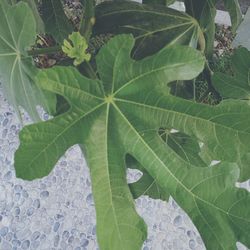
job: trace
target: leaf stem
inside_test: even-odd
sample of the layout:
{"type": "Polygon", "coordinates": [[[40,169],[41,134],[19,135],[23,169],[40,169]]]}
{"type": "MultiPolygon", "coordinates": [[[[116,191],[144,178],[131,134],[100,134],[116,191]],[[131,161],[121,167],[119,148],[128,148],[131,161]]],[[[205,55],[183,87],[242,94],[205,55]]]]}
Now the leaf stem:
{"type": "Polygon", "coordinates": [[[199,99],[201,101],[210,93],[214,93],[219,95],[217,91],[215,89],[212,84],[212,77],[214,73],[211,69],[209,63],[207,59],[205,63],[204,76],[206,80],[207,78],[207,90],[205,92],[199,99]]]}
{"type": "Polygon", "coordinates": [[[95,23],[95,0],[85,0],[85,8],[84,13],[81,20],[80,25],[79,31],[82,36],[84,36],[88,43],[90,37],[92,33],[92,28],[95,23]]]}
{"type": "Polygon", "coordinates": [[[97,76],[93,68],[89,62],[85,62],[81,64],[78,67],[80,71],[80,72],[84,73],[89,77],[92,79],[96,79],[97,77],[97,76]]]}
{"type": "Polygon", "coordinates": [[[29,56],[34,56],[44,54],[51,54],[59,52],[62,50],[61,47],[62,46],[54,46],[54,47],[38,48],[27,51],[27,52],[29,56]]]}
{"type": "Polygon", "coordinates": [[[199,50],[203,53],[205,52],[206,47],[206,43],[204,35],[199,25],[198,28],[199,26],[198,37],[199,50]]]}

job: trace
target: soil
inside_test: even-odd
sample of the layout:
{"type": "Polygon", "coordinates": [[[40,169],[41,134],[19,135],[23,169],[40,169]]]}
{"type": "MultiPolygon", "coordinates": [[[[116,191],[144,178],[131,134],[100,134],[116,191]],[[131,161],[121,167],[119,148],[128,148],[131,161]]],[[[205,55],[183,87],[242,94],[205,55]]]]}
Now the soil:
{"type": "MultiPolygon", "coordinates": [[[[250,6],[250,0],[239,0],[239,1],[243,15],[244,14],[248,11],[247,10],[250,6]]],[[[223,0],[219,0],[217,6],[218,9],[223,10],[224,10],[224,5],[223,0]]]]}

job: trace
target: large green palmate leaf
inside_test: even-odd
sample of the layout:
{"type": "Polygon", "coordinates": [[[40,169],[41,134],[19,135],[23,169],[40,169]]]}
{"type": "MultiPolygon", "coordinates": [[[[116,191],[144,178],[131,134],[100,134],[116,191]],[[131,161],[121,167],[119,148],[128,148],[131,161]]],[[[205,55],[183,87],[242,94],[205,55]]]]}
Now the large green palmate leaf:
{"type": "Polygon", "coordinates": [[[37,105],[41,105],[51,112],[54,112],[55,106],[54,95],[49,94],[45,96],[41,90],[33,83],[34,78],[37,72],[37,70],[33,63],[32,57],[29,57],[26,50],[35,43],[36,37],[36,23],[31,10],[26,3],[21,2],[16,5],[11,6],[4,0],[0,1],[0,74],[1,80],[6,97],[16,110],[19,110],[19,106],[22,106],[30,115],[35,120],[39,119],[36,108],[37,105]]]}
{"type": "Polygon", "coordinates": [[[250,53],[247,49],[242,47],[237,49],[231,59],[233,71],[235,72],[233,76],[219,72],[215,73],[212,78],[213,85],[218,92],[225,98],[241,99],[250,100],[250,53]]]}
{"type": "Polygon", "coordinates": [[[70,22],[65,14],[61,0],[42,0],[41,4],[41,8],[42,18],[44,22],[45,26],[45,32],[53,36],[58,43],[62,43],[64,39],[66,39],[70,33],[72,33],[73,29],[73,25],[70,22]]]}
{"type": "Polygon", "coordinates": [[[132,33],[136,40],[136,45],[132,54],[133,58],[139,59],[157,52],[167,44],[176,44],[189,45],[196,48],[199,37],[202,33],[196,20],[184,13],[163,6],[157,5],[150,6],[150,5],[141,4],[134,2],[123,1],[121,2],[105,2],[97,6],[96,11],[96,23],[93,31],[94,35],[110,33],[116,34],[127,33],[132,33]]]}
{"type": "MultiPolygon", "coordinates": [[[[204,33],[206,41],[206,51],[207,55],[212,56],[214,43],[215,31],[215,24],[216,8],[216,4],[218,0],[198,0],[200,1],[192,0],[184,0],[186,8],[187,13],[197,19],[204,33]]],[[[227,10],[229,11],[232,23],[232,30],[235,32],[238,26],[242,20],[242,16],[239,3],[238,4],[238,0],[224,0],[224,4],[227,10]]]]}
{"type": "MultiPolygon", "coordinates": [[[[165,82],[194,78],[203,70],[204,59],[199,52],[187,47],[177,46],[168,46],[152,56],[139,61],[132,60],[130,56],[135,41],[131,35],[121,35],[114,38],[102,48],[97,57],[97,66],[100,80],[92,80],[85,77],[72,67],[57,67],[40,72],[37,79],[43,89],[63,96],[70,103],[70,110],[49,121],[27,126],[20,133],[21,144],[15,155],[15,165],[17,177],[29,180],[46,176],[66,150],[74,144],[80,144],[86,157],[90,170],[97,217],[97,232],[100,249],[109,250],[139,250],[146,237],[145,224],[135,211],[132,197],[126,179],[125,156],[128,154],[137,160],[159,187],[169,193],[188,214],[198,229],[208,249],[236,249],[237,240],[250,247],[250,195],[246,190],[234,187],[239,177],[239,169],[234,162],[239,162],[239,168],[243,168],[240,161],[248,154],[250,139],[249,120],[250,106],[244,102],[236,101],[225,102],[218,106],[208,106],[199,104],[170,95],[165,82]],[[203,142],[219,160],[232,162],[219,164],[215,167],[196,166],[197,162],[185,156],[162,140],[159,131],[163,128],[174,128],[198,141],[203,142]]],[[[188,142],[195,148],[195,144],[185,137],[188,142]]]]}

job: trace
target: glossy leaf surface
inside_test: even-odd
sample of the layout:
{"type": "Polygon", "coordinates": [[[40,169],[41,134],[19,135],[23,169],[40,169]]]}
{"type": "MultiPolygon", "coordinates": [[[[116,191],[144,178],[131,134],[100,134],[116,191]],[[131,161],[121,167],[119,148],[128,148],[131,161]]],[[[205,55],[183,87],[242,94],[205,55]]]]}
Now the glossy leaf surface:
{"type": "Polygon", "coordinates": [[[15,156],[16,176],[29,180],[46,176],[58,160],[71,145],[80,144],[85,154],[90,169],[97,216],[97,232],[100,249],[111,250],[121,249],[132,250],[140,250],[146,237],[145,224],[135,211],[133,200],[126,179],[125,156],[128,154],[134,157],[159,186],[172,196],[191,218],[201,234],[208,249],[236,249],[236,242],[240,241],[249,247],[250,243],[250,194],[245,190],[236,188],[235,184],[239,176],[239,169],[236,164],[224,162],[214,167],[195,167],[195,161],[190,161],[164,142],[159,134],[159,128],[174,128],[204,143],[219,159],[234,162],[243,157],[249,152],[250,137],[249,122],[249,105],[244,102],[226,102],[216,107],[199,104],[170,95],[166,87],[166,83],[176,80],[192,79],[203,70],[204,58],[198,51],[182,46],[168,46],[152,56],[139,61],[132,60],[130,55],[134,44],[133,36],[122,35],[114,38],[102,48],[97,57],[97,67],[100,80],[88,79],[72,68],[57,67],[41,72],[37,78],[39,85],[44,89],[63,96],[70,103],[70,110],[49,121],[28,126],[20,133],[21,144],[15,156]]]}

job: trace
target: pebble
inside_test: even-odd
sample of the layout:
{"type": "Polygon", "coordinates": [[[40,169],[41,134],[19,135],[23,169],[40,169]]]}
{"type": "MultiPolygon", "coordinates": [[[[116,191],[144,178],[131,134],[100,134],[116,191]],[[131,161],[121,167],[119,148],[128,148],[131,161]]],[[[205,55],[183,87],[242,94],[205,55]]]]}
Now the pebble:
{"type": "Polygon", "coordinates": [[[57,232],[60,226],[60,224],[61,223],[57,222],[54,224],[53,231],[56,232],[57,232]]]}
{"type": "Polygon", "coordinates": [[[74,240],[74,236],[70,236],[68,240],[68,244],[69,242],[71,244],[74,240]]]}
{"type": "Polygon", "coordinates": [[[12,245],[15,247],[17,247],[21,245],[21,241],[19,240],[14,239],[13,241],[12,239],[12,245]]]}
{"type": "Polygon", "coordinates": [[[12,176],[12,171],[8,171],[4,176],[4,181],[8,181],[11,180],[12,176]]]}
{"type": "Polygon", "coordinates": [[[33,203],[34,208],[36,209],[40,208],[40,200],[39,199],[35,199],[33,203]]]}
{"type": "Polygon", "coordinates": [[[81,245],[82,247],[86,247],[89,243],[89,240],[85,239],[82,239],[81,241],[81,245]]]}
{"type": "Polygon", "coordinates": [[[24,250],[28,249],[30,245],[30,241],[28,240],[26,240],[22,242],[21,247],[23,250],[24,250]]]}
{"type": "Polygon", "coordinates": [[[35,241],[36,240],[40,237],[41,233],[39,231],[35,231],[32,235],[31,237],[31,241],[35,241]]]}
{"type": "Polygon", "coordinates": [[[189,242],[189,245],[190,249],[195,249],[196,244],[194,240],[192,238],[189,242]]]}
{"type": "Polygon", "coordinates": [[[36,241],[32,241],[31,244],[31,249],[37,249],[39,247],[40,243],[37,239],[36,241]]]}
{"type": "Polygon", "coordinates": [[[56,235],[54,239],[54,247],[57,247],[59,243],[60,237],[59,235],[56,235]]]}
{"type": "Polygon", "coordinates": [[[16,215],[17,217],[20,213],[20,208],[19,207],[15,207],[14,210],[15,217],[16,215]]]}
{"type": "Polygon", "coordinates": [[[69,238],[69,232],[68,231],[64,231],[62,235],[63,239],[66,240],[69,238]]]}
{"type": "Polygon", "coordinates": [[[22,191],[23,187],[20,185],[15,185],[14,188],[15,192],[21,193],[20,192],[22,191]]]}
{"type": "Polygon", "coordinates": [[[49,192],[47,191],[43,191],[40,193],[40,197],[43,198],[47,198],[49,196],[49,192]]]}
{"type": "Polygon", "coordinates": [[[26,214],[29,216],[33,215],[34,211],[34,209],[35,208],[31,207],[27,210],[26,214]]]}
{"type": "Polygon", "coordinates": [[[28,229],[23,229],[25,230],[19,230],[16,234],[16,238],[20,240],[24,240],[29,237],[30,237],[31,233],[32,232],[28,229]]]}
{"type": "Polygon", "coordinates": [[[0,234],[3,238],[6,234],[7,236],[8,231],[9,231],[8,227],[2,227],[0,230],[0,234]]]}
{"type": "Polygon", "coordinates": [[[4,240],[1,244],[2,250],[12,250],[12,246],[9,242],[5,241],[4,240]]]}
{"type": "Polygon", "coordinates": [[[90,194],[86,197],[86,201],[88,205],[93,205],[93,198],[92,194],[90,194]]]}
{"type": "Polygon", "coordinates": [[[174,219],[173,223],[176,227],[180,226],[182,222],[182,219],[180,215],[179,215],[174,219]]]}

